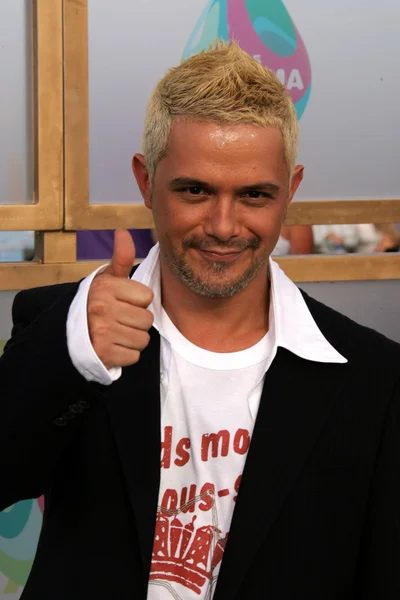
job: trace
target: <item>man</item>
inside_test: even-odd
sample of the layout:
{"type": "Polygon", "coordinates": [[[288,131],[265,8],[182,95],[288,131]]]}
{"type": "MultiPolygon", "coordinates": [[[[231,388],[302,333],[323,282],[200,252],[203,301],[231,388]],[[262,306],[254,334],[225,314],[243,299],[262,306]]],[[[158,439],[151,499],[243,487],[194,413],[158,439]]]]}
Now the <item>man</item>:
{"type": "Polygon", "coordinates": [[[13,307],[14,331],[0,364],[1,400],[1,509],[21,499],[46,494],[43,528],[34,565],[22,599],[136,599],[295,600],[391,599],[400,597],[400,431],[399,346],[304,295],[268,257],[277,241],[288,205],[303,177],[303,166],[296,166],[298,127],[294,108],[278,78],[234,45],[221,44],[169,71],[151,96],[144,128],[143,153],[133,157],[133,170],[146,206],[152,210],[159,242],[138,269],[131,269],[136,254],[129,232],[117,231],[112,262],[81,282],[19,292],[13,307]]]}

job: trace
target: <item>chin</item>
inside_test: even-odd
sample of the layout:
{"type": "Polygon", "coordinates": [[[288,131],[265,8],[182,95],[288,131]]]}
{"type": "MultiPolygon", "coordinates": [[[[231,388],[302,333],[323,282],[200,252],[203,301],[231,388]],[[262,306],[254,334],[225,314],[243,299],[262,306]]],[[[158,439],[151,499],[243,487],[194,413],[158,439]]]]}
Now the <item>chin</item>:
{"type": "MultiPolygon", "coordinates": [[[[210,272],[210,269],[203,269],[189,268],[179,272],[179,276],[189,289],[204,297],[212,299],[222,299],[232,297],[243,291],[256,277],[260,270],[255,264],[250,264],[246,268],[234,269],[232,265],[228,268],[225,264],[223,270],[210,272]]],[[[217,263],[217,270],[221,264],[217,263]]]]}

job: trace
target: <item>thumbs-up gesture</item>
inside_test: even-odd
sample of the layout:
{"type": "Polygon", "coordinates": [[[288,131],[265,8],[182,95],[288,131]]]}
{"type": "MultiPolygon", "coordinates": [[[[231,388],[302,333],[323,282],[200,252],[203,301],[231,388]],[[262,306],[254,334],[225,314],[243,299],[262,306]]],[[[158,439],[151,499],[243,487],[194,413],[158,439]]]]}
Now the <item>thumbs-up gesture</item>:
{"type": "Polygon", "coordinates": [[[115,234],[113,255],[110,265],[95,277],[90,287],[87,306],[89,334],[94,350],[107,369],[114,367],[124,367],[138,362],[142,350],[148,345],[150,338],[148,331],[151,327],[153,322],[153,315],[147,308],[152,300],[153,294],[149,287],[128,278],[135,259],[135,247],[130,233],[125,230],[117,230],[115,234]]]}

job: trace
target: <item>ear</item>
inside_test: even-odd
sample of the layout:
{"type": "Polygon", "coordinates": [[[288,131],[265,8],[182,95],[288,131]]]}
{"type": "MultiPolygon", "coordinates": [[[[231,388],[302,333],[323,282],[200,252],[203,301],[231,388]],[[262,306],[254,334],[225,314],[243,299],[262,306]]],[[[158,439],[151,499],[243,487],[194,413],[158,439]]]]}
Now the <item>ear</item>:
{"type": "Polygon", "coordinates": [[[289,203],[291,202],[304,176],[304,166],[300,165],[297,165],[294,170],[291,180],[289,194],[289,203]]]}
{"type": "Polygon", "coordinates": [[[132,169],[145,204],[146,208],[152,209],[151,194],[151,182],[143,154],[138,153],[133,156],[132,163],[132,169]]]}

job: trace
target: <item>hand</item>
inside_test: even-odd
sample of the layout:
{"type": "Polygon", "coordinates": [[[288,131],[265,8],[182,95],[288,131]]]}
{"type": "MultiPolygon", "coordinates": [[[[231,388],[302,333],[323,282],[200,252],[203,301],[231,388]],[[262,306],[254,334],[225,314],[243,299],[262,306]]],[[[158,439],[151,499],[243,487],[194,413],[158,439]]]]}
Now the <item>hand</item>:
{"type": "Polygon", "coordinates": [[[150,340],[148,331],[151,327],[153,322],[153,314],[147,309],[153,298],[153,294],[149,287],[128,278],[135,259],[135,247],[130,233],[125,230],[117,230],[115,234],[113,255],[110,265],[95,277],[89,289],[87,308],[89,333],[92,344],[96,353],[107,369],[132,365],[139,361],[141,352],[146,348],[150,340]]]}

